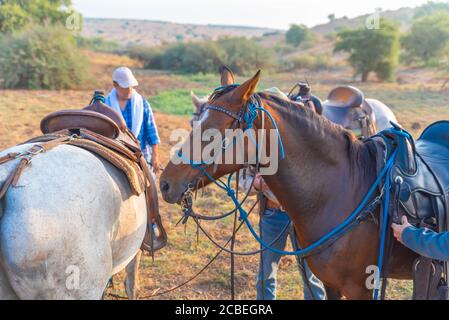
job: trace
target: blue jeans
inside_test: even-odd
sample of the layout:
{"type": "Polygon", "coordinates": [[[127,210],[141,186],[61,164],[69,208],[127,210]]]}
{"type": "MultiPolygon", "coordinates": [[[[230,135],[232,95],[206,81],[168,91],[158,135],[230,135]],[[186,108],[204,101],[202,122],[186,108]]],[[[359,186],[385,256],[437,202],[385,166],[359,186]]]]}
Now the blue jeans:
{"type": "MultiPolygon", "coordinates": [[[[257,300],[276,300],[277,273],[280,260],[282,255],[266,249],[262,254],[263,260],[259,264],[259,272],[257,282],[257,300]]],[[[265,243],[271,244],[281,233],[290,221],[289,217],[284,211],[271,209],[266,209],[262,217],[262,237],[265,243]]],[[[304,260],[304,272],[300,272],[304,283],[304,300],[326,300],[326,292],[323,285],[319,279],[313,275],[306,262],[304,260]],[[310,286],[307,286],[304,276],[308,279],[310,286]]],[[[293,248],[298,248],[297,242],[292,227],[289,232],[285,232],[273,246],[279,250],[285,250],[288,234],[292,242],[293,248]]],[[[300,262],[297,258],[298,266],[301,270],[300,262]]]]}

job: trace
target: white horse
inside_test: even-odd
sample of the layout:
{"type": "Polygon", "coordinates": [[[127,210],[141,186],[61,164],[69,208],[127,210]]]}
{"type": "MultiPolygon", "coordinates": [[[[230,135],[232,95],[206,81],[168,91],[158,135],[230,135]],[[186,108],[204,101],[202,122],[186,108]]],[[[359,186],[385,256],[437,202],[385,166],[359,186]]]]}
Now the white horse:
{"type": "Polygon", "coordinates": [[[399,123],[398,122],[396,117],[390,108],[380,101],[375,99],[366,99],[366,100],[372,108],[375,116],[375,124],[377,131],[378,132],[382,131],[391,127],[391,125],[390,121],[395,123],[399,123]]]}
{"type": "MultiPolygon", "coordinates": [[[[147,220],[145,195],[134,195],[124,174],[112,165],[89,152],[78,147],[67,145],[61,145],[51,150],[33,157],[31,164],[23,172],[16,187],[11,186],[0,202],[0,299],[101,299],[110,277],[128,266],[128,271],[136,268],[135,257],[139,257],[140,247],[144,237],[147,220]]],[[[0,187],[17,165],[17,160],[0,165],[0,187]]],[[[11,148],[0,153],[0,157],[10,152],[21,152],[31,148],[32,143],[11,148]]]]}

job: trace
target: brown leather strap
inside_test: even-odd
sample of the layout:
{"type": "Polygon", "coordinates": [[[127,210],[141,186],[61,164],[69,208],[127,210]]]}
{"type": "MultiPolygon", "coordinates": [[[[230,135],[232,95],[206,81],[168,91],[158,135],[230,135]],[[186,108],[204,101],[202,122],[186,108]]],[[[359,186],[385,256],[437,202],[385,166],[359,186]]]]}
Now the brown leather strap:
{"type": "Polygon", "coordinates": [[[3,164],[17,158],[20,154],[21,153],[8,153],[6,156],[0,157],[0,164],[3,164]]]}
{"type": "Polygon", "coordinates": [[[0,158],[0,165],[19,158],[21,159],[19,163],[10,175],[0,190],[0,199],[3,198],[7,191],[11,185],[16,186],[21,175],[23,171],[31,161],[33,156],[43,152],[47,151],[61,144],[71,140],[73,138],[69,136],[63,136],[53,140],[39,144],[35,145],[28,150],[22,153],[10,153],[4,157],[0,158]]]}

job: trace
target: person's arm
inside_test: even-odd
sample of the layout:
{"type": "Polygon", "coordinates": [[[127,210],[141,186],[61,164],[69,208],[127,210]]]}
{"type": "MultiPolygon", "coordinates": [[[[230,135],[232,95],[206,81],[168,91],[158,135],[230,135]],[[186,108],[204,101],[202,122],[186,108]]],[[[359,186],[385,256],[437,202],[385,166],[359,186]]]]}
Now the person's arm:
{"type": "Polygon", "coordinates": [[[418,228],[411,226],[408,222],[405,216],[402,219],[402,224],[393,224],[394,233],[396,238],[406,246],[412,250],[423,256],[433,259],[445,261],[449,261],[449,232],[438,233],[426,228],[418,228]]]}
{"type": "Polygon", "coordinates": [[[151,146],[152,150],[152,156],[151,163],[153,167],[154,172],[156,173],[159,171],[160,167],[159,150],[158,145],[160,144],[160,140],[158,132],[157,127],[151,107],[148,101],[144,98],[145,118],[145,124],[146,136],[148,140],[147,143],[151,146]]]}
{"type": "Polygon", "coordinates": [[[250,196],[254,195],[258,192],[254,189],[256,188],[251,188],[251,185],[255,175],[255,172],[253,168],[246,169],[245,177],[243,174],[243,170],[244,169],[240,170],[239,177],[239,186],[242,191],[246,194],[248,194],[248,192],[250,196]]]}
{"type": "Polygon", "coordinates": [[[431,230],[424,228],[416,228],[412,226],[407,228],[403,231],[402,238],[403,243],[408,247],[419,254],[427,257],[433,259],[445,261],[449,261],[449,232],[437,233],[431,230]]]}

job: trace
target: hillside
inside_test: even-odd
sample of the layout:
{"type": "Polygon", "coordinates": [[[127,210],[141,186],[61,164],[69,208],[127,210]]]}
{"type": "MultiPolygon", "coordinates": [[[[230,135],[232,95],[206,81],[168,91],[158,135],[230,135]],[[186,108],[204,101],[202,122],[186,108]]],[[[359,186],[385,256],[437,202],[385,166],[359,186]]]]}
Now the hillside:
{"type": "MultiPolygon", "coordinates": [[[[325,24],[318,25],[312,28],[316,32],[322,34],[327,34],[332,32],[336,32],[344,28],[357,28],[364,27],[367,19],[371,14],[367,14],[355,18],[349,19],[345,17],[339,18],[325,24]]],[[[406,30],[410,25],[412,21],[416,8],[401,8],[397,10],[380,11],[380,17],[387,19],[395,20],[400,22],[401,28],[402,30],[406,30]]]]}
{"type": "Polygon", "coordinates": [[[125,46],[139,45],[152,46],[158,46],[167,43],[171,43],[180,41],[216,39],[225,36],[231,36],[258,37],[276,31],[268,28],[259,28],[234,26],[204,25],[184,24],[159,21],[141,20],[109,19],[86,18],[84,22],[83,35],[89,37],[99,37],[116,42],[125,46]]]}
{"type": "MultiPolygon", "coordinates": [[[[262,37],[270,39],[282,38],[285,31],[266,28],[238,26],[188,24],[146,20],[110,19],[90,18],[86,18],[84,22],[83,35],[89,37],[98,37],[113,41],[125,46],[134,46],[138,45],[147,46],[159,46],[168,43],[196,40],[201,40],[216,39],[220,37],[227,36],[262,37]]],[[[338,18],[325,24],[318,25],[312,28],[318,34],[324,35],[341,30],[343,28],[350,28],[363,27],[369,14],[349,19],[345,17],[338,18]]],[[[400,21],[402,30],[406,30],[409,27],[415,12],[416,8],[402,8],[397,10],[381,11],[381,17],[400,21]]],[[[300,19],[292,23],[301,23],[300,19]]]]}

